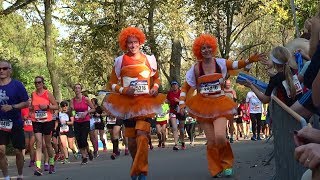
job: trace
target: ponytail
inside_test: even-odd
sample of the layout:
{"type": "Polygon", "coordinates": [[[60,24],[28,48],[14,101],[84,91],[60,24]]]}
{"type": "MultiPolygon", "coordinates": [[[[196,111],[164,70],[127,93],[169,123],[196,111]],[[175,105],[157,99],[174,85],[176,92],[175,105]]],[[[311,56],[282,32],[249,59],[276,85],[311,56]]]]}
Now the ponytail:
{"type": "Polygon", "coordinates": [[[285,78],[289,87],[290,92],[290,96],[293,100],[295,98],[296,94],[296,90],[295,86],[293,82],[293,75],[291,71],[290,66],[287,64],[285,64],[284,67],[285,78]]]}

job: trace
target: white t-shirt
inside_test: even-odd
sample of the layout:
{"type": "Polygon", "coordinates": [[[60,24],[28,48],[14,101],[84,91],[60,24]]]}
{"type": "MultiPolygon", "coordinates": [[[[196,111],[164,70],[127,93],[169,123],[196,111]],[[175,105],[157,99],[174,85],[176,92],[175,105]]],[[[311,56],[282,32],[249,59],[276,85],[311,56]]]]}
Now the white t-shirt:
{"type": "Polygon", "coordinates": [[[262,104],[260,100],[258,98],[254,92],[250,91],[249,93],[248,91],[246,98],[246,102],[249,103],[249,107],[250,111],[249,112],[254,114],[258,113],[262,113],[262,104]]]}

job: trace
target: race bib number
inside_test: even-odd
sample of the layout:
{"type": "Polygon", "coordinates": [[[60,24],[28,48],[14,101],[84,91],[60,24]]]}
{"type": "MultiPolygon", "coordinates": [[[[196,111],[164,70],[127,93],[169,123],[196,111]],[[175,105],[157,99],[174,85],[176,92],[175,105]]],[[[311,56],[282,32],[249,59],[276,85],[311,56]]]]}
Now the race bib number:
{"type": "Polygon", "coordinates": [[[219,80],[218,81],[205,83],[201,83],[200,86],[200,93],[206,95],[218,94],[221,93],[221,86],[219,80]]]}
{"type": "Polygon", "coordinates": [[[163,118],[167,115],[163,113],[159,114],[156,116],[159,118],[163,118]]]}
{"type": "Polygon", "coordinates": [[[134,80],[136,81],[131,81],[130,84],[130,86],[135,88],[134,94],[138,95],[145,94],[149,94],[149,88],[148,81],[146,80],[134,80]]]}
{"type": "Polygon", "coordinates": [[[69,130],[69,126],[65,124],[61,126],[60,127],[60,132],[63,133],[70,131],[69,130]]]}
{"type": "Polygon", "coordinates": [[[170,113],[169,117],[172,118],[176,118],[176,114],[172,113],[170,113]]]}
{"type": "Polygon", "coordinates": [[[116,118],[113,118],[107,117],[107,124],[116,124],[116,118]]]}
{"type": "Polygon", "coordinates": [[[25,120],[24,123],[25,126],[32,126],[32,121],[30,120],[25,120]]]}
{"type": "Polygon", "coordinates": [[[13,123],[11,119],[1,119],[0,122],[0,130],[1,130],[5,131],[10,132],[13,126],[13,123]]]}
{"type": "Polygon", "coordinates": [[[78,120],[83,117],[84,113],[85,112],[76,112],[74,117],[77,121],[78,120]]]}
{"type": "MultiPolygon", "coordinates": [[[[296,94],[302,93],[303,91],[302,87],[299,80],[298,79],[297,75],[294,75],[293,78],[293,83],[296,90],[296,94]]],[[[283,81],[282,83],[286,91],[288,97],[291,97],[290,89],[288,84],[287,81],[283,81]]]]}
{"type": "Polygon", "coordinates": [[[94,119],[95,124],[96,123],[100,123],[101,122],[101,118],[97,117],[95,118],[94,119]]]}
{"type": "Polygon", "coordinates": [[[45,121],[47,120],[48,116],[47,111],[42,110],[38,110],[36,111],[35,112],[35,118],[38,122],[45,121]]]}

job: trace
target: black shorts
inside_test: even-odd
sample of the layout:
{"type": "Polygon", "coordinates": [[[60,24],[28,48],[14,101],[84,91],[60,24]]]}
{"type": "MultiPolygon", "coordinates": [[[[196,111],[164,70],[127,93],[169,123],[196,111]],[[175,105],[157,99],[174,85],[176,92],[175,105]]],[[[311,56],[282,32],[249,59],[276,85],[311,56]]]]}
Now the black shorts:
{"type": "Polygon", "coordinates": [[[19,149],[20,150],[25,149],[25,137],[24,133],[23,126],[19,126],[13,125],[11,132],[1,131],[0,129],[0,145],[8,145],[10,142],[10,140],[12,144],[15,149],[19,149]]]}
{"type": "Polygon", "coordinates": [[[98,130],[104,130],[105,126],[105,124],[102,120],[100,123],[95,123],[95,129],[98,130]]]}
{"type": "Polygon", "coordinates": [[[123,119],[116,119],[116,124],[108,124],[106,125],[107,129],[113,129],[114,126],[120,126],[124,124],[124,123],[123,119]]]}
{"type": "Polygon", "coordinates": [[[69,131],[67,132],[62,132],[64,133],[60,132],[60,135],[65,135],[69,138],[74,138],[75,136],[75,135],[74,131],[73,126],[69,126],[69,131]]]}
{"type": "MultiPolygon", "coordinates": [[[[123,121],[124,126],[130,128],[135,128],[136,124],[136,120],[133,118],[131,119],[127,119],[123,121]]],[[[145,121],[151,124],[151,122],[152,118],[147,118],[143,121],[145,121]]]]}
{"type": "Polygon", "coordinates": [[[34,133],[42,133],[44,135],[51,135],[54,130],[54,128],[55,122],[53,121],[49,121],[51,122],[33,122],[33,127],[34,133]]]}
{"type": "Polygon", "coordinates": [[[236,123],[239,124],[243,123],[242,118],[236,118],[236,123]]]}

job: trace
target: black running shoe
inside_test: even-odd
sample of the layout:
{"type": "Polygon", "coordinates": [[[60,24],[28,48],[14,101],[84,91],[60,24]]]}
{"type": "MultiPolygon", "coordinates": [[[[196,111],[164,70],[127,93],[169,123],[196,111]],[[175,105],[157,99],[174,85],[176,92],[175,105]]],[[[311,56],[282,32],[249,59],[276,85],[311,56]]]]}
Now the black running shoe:
{"type": "Polygon", "coordinates": [[[86,165],[88,162],[88,158],[82,158],[81,166],[82,165],[86,165]]]}
{"type": "Polygon", "coordinates": [[[93,155],[91,149],[88,154],[90,162],[91,161],[93,160],[93,155]]]}

